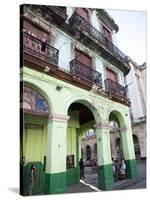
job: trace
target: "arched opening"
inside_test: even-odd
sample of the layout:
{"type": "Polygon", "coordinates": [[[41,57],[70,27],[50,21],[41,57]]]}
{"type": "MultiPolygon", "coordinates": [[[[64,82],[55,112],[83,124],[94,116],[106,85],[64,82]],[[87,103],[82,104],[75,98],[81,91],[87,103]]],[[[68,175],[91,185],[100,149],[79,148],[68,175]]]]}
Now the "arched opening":
{"type": "MultiPolygon", "coordinates": [[[[77,101],[73,103],[72,103],[68,109],[68,114],[70,118],[68,122],[67,135],[67,155],[65,156],[69,157],[74,160],[74,165],[71,167],[67,167],[67,185],[70,185],[79,182],[81,177],[80,176],[79,162],[80,158],[82,158],[84,162],[85,165],[88,163],[90,166],[92,155],[91,156],[92,149],[90,144],[88,144],[83,146],[82,147],[81,142],[83,138],[86,140],[85,136],[90,135],[92,130],[94,130],[94,126],[96,122],[95,119],[96,109],[90,104],[86,101],[77,101]]],[[[89,173],[91,173],[91,168],[87,167],[89,166],[85,166],[84,170],[85,175],[85,179],[83,180],[87,183],[90,183],[89,173]]]]}
{"type": "Polygon", "coordinates": [[[124,157],[123,152],[122,140],[121,135],[121,128],[125,128],[125,124],[122,116],[118,111],[112,111],[109,115],[110,134],[111,148],[111,154],[113,158],[119,160],[124,157]]]}
{"type": "Polygon", "coordinates": [[[138,138],[136,135],[133,135],[134,148],[135,154],[136,159],[139,160],[141,158],[140,153],[140,148],[138,138]]]}
{"type": "Polygon", "coordinates": [[[23,121],[22,128],[23,132],[20,133],[20,155],[21,171],[23,179],[22,182],[22,194],[25,195],[29,195],[29,179],[31,166],[34,164],[36,169],[36,172],[35,177],[36,181],[34,187],[32,191],[32,195],[37,194],[44,192],[44,179],[45,175],[46,157],[46,146],[47,130],[48,118],[50,111],[47,99],[42,95],[40,90],[27,84],[22,87],[21,94],[21,104],[20,102],[21,111],[23,115],[23,121]]]}

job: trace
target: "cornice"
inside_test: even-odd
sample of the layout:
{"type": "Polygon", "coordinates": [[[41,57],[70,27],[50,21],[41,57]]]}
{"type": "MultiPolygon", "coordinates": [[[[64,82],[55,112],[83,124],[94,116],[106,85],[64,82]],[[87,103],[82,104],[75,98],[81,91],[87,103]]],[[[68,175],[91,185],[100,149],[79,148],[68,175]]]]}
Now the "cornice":
{"type": "Polygon", "coordinates": [[[113,31],[114,29],[117,33],[119,29],[119,27],[115,22],[111,16],[107,13],[108,12],[103,9],[96,9],[97,13],[97,17],[104,23],[113,31]]]}

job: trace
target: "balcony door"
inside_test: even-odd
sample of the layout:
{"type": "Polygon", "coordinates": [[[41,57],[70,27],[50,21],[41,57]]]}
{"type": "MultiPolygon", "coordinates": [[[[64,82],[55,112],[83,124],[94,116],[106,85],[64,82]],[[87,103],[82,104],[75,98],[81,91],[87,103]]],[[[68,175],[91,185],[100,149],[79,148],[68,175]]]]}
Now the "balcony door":
{"type": "Polygon", "coordinates": [[[75,53],[75,59],[77,64],[76,65],[76,73],[83,78],[86,78],[88,80],[93,81],[93,76],[92,69],[89,68],[92,68],[92,58],[80,51],[79,52],[76,48],[75,53]]]}
{"type": "Polygon", "coordinates": [[[106,69],[106,75],[107,79],[110,79],[116,82],[118,82],[117,78],[117,74],[113,71],[107,68],[106,69]]]}
{"type": "Polygon", "coordinates": [[[90,23],[89,14],[87,9],[83,8],[78,8],[77,11],[78,14],[82,17],[88,22],[90,23]]]}
{"type": "Polygon", "coordinates": [[[111,32],[104,26],[103,25],[102,30],[104,35],[108,40],[112,41],[112,39],[111,32]]]}
{"type": "Polygon", "coordinates": [[[37,26],[31,23],[26,20],[24,20],[23,23],[23,33],[24,31],[23,40],[23,44],[24,50],[25,50],[31,54],[35,56],[39,57],[44,60],[50,59],[49,58],[49,54],[46,43],[47,45],[49,42],[49,33],[41,29],[37,26]]]}
{"type": "Polygon", "coordinates": [[[75,59],[81,63],[89,67],[92,67],[92,58],[80,51],[76,49],[75,52],[75,59]]]}

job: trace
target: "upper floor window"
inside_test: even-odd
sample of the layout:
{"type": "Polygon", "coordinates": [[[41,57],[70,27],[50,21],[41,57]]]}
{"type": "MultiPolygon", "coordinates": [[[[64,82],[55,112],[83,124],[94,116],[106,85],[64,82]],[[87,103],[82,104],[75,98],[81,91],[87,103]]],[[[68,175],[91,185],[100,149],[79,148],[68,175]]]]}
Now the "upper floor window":
{"type": "Polygon", "coordinates": [[[116,73],[112,70],[106,67],[106,76],[107,78],[112,80],[116,82],[118,82],[117,77],[117,73],[116,73]]]}
{"type": "Polygon", "coordinates": [[[112,41],[111,32],[104,26],[102,26],[102,30],[105,37],[111,41],[112,41]]]}
{"type": "Polygon", "coordinates": [[[92,67],[92,58],[80,51],[76,49],[75,52],[75,59],[85,65],[89,67],[92,67]]]}
{"type": "Polygon", "coordinates": [[[78,8],[77,11],[78,14],[82,17],[88,22],[90,22],[90,19],[88,10],[84,8],[78,8]]]}
{"type": "Polygon", "coordinates": [[[41,30],[43,29],[39,27],[34,24],[31,23],[26,20],[23,20],[23,31],[33,36],[34,37],[35,37],[42,41],[49,41],[49,33],[43,30],[41,30]]]}

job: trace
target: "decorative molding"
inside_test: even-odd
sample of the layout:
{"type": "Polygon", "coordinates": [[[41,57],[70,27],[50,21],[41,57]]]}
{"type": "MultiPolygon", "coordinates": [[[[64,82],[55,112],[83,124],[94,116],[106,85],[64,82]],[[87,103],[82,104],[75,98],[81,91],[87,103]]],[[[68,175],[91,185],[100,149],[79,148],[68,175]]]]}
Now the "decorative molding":
{"type": "Polygon", "coordinates": [[[56,122],[60,122],[67,123],[68,119],[69,121],[70,116],[64,115],[59,114],[51,113],[49,117],[49,122],[55,121],[56,122]]]}
{"type": "Polygon", "coordinates": [[[35,129],[40,130],[42,130],[44,127],[44,125],[35,124],[27,123],[25,124],[25,128],[35,129]]]}
{"type": "Polygon", "coordinates": [[[112,30],[115,30],[117,33],[119,29],[119,27],[115,22],[111,16],[103,9],[96,9],[98,18],[112,30]]]}
{"type": "Polygon", "coordinates": [[[107,122],[101,122],[103,123],[99,122],[101,123],[96,123],[94,126],[94,128],[99,129],[109,129],[110,128],[109,123],[110,122],[105,121],[107,122]]]}

